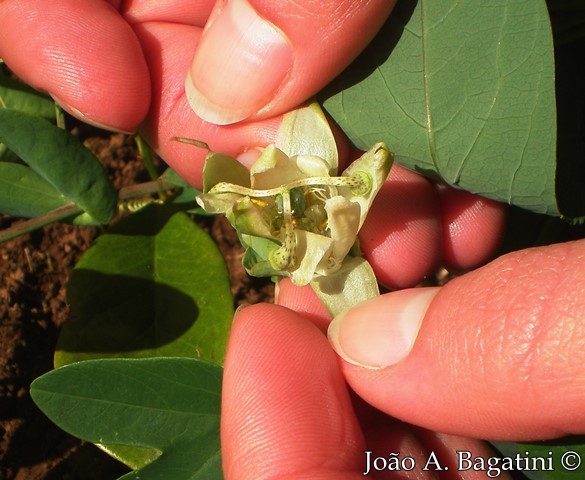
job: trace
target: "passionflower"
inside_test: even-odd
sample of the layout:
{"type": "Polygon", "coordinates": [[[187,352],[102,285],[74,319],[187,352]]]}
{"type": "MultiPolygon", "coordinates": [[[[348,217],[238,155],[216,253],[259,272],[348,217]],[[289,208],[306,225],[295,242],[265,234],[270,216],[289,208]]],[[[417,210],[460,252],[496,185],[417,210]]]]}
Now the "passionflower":
{"type": "Polygon", "coordinates": [[[237,232],[245,251],[243,263],[249,274],[256,276],[289,276],[293,283],[300,286],[308,284],[318,278],[333,275],[341,269],[347,257],[361,257],[357,236],[375,196],[386,179],[394,158],[383,143],[378,143],[349,166],[341,175],[337,176],[337,162],[310,154],[288,155],[274,145],[268,146],[249,170],[232,157],[216,153],[208,154],[204,168],[204,193],[197,197],[198,204],[208,213],[224,213],[237,232]]]}

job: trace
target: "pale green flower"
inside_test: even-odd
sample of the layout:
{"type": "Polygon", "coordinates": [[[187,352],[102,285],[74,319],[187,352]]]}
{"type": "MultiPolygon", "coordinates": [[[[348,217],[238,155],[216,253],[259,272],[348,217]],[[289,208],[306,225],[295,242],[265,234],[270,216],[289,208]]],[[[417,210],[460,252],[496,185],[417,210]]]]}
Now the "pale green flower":
{"type": "Polygon", "coordinates": [[[288,276],[295,285],[306,285],[314,280],[339,272],[347,256],[360,256],[357,236],[374,198],[386,179],[394,158],[383,143],[379,143],[350,165],[340,176],[336,176],[336,158],[324,159],[314,155],[302,154],[290,157],[273,145],[268,147],[249,170],[231,157],[214,153],[209,154],[204,169],[204,193],[197,198],[199,205],[208,212],[225,214],[238,233],[241,241],[246,250],[243,262],[249,274],[257,276],[288,276]]]}

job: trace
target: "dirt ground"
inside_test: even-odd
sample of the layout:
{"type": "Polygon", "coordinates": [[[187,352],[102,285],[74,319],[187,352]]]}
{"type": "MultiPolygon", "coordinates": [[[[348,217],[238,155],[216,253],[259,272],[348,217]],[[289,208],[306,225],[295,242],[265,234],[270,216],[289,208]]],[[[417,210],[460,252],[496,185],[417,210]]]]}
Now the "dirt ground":
{"type": "MultiPolygon", "coordinates": [[[[34,404],[29,395],[29,385],[35,378],[52,369],[53,354],[60,328],[68,319],[69,313],[66,297],[66,283],[71,271],[83,253],[99,234],[99,229],[58,224],[48,227],[0,245],[0,480],[102,480],[115,479],[127,472],[127,468],[94,446],[70,436],[51,423],[34,404]]],[[[148,180],[132,139],[122,134],[104,134],[84,126],[78,126],[76,132],[104,164],[116,186],[120,187],[148,180]]],[[[198,221],[216,240],[226,259],[230,272],[235,305],[273,300],[273,287],[269,280],[248,278],[240,262],[243,252],[231,227],[222,217],[198,221]]],[[[15,219],[0,216],[0,229],[8,227],[15,219]]]]}

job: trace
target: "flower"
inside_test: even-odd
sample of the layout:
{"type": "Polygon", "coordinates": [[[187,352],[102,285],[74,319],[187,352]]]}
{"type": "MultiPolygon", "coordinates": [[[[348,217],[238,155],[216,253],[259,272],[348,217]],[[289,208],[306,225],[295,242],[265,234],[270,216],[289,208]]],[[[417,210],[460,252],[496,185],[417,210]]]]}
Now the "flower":
{"type": "Polygon", "coordinates": [[[216,153],[209,153],[204,168],[204,193],[197,197],[198,204],[208,213],[224,213],[239,235],[240,240],[246,251],[242,262],[249,274],[256,276],[288,276],[295,285],[306,285],[316,278],[333,274],[339,270],[347,256],[360,256],[357,236],[375,196],[386,179],[393,161],[393,156],[384,144],[378,143],[349,166],[340,176],[336,176],[336,163],[314,155],[302,154],[290,157],[274,145],[268,146],[249,170],[231,157],[216,153]]]}

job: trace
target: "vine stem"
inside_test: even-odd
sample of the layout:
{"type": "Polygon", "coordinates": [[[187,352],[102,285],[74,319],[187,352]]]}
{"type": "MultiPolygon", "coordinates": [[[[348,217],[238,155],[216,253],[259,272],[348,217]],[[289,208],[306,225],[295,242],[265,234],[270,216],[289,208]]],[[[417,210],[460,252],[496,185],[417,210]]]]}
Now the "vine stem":
{"type": "Polygon", "coordinates": [[[137,135],[134,138],[134,139],[144,166],[152,181],[158,177],[158,174],[155,167],[154,167],[151,149],[141,136],[137,135]]]}
{"type": "MultiPolygon", "coordinates": [[[[43,227],[51,223],[58,222],[82,213],[84,211],[76,204],[72,202],[63,206],[31,219],[25,220],[0,231],[0,243],[7,241],[35,230],[43,227]]],[[[168,190],[176,189],[176,185],[162,180],[153,181],[121,188],[118,194],[119,201],[122,201],[168,190]]]]}

